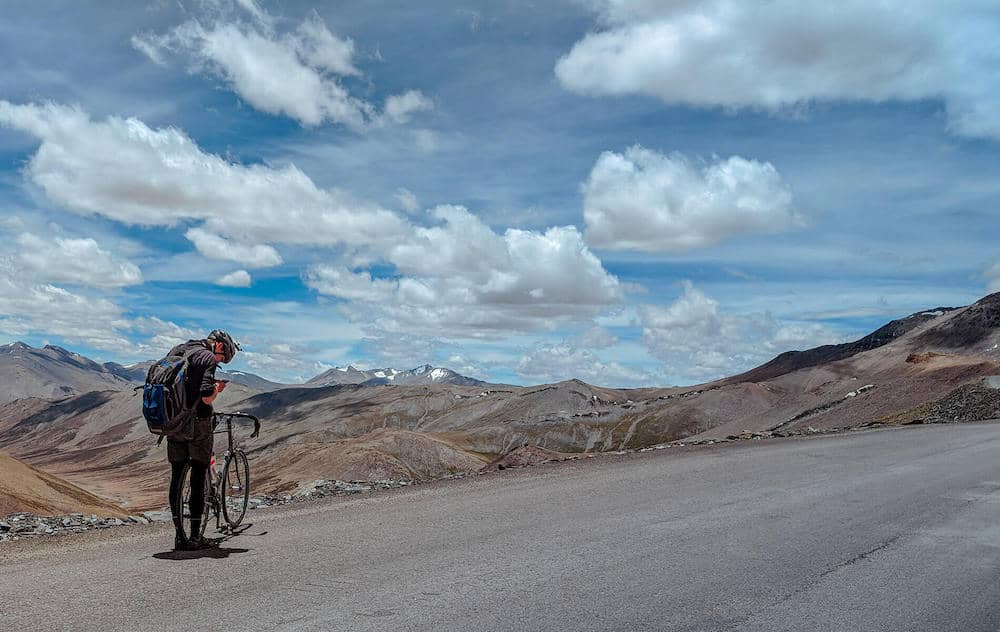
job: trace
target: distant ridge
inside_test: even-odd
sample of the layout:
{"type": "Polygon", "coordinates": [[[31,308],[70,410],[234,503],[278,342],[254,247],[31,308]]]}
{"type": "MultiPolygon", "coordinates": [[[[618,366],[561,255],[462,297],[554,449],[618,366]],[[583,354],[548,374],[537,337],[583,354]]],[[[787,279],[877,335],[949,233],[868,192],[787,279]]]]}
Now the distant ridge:
{"type": "MultiPolygon", "coordinates": [[[[125,366],[114,362],[98,363],[79,354],[51,344],[39,350],[20,341],[0,346],[0,405],[22,398],[60,399],[93,391],[128,390],[143,382],[152,360],[125,366]]],[[[312,387],[350,384],[368,386],[391,384],[403,385],[442,384],[469,386],[487,385],[483,381],[467,377],[449,369],[425,365],[409,370],[385,369],[361,370],[351,367],[331,369],[311,379],[302,386],[312,387]]],[[[221,366],[216,377],[240,384],[256,392],[266,392],[297,386],[272,381],[246,371],[224,370],[221,366]]]]}
{"type": "Polygon", "coordinates": [[[54,345],[48,345],[41,349],[37,349],[21,342],[0,346],[0,403],[7,403],[14,400],[29,397],[53,399],[99,390],[125,390],[133,387],[130,380],[107,366],[99,364],[83,356],[54,345]]]}
{"type": "Polygon", "coordinates": [[[726,384],[733,384],[743,382],[762,382],[800,369],[818,366],[827,363],[845,359],[853,356],[888,344],[919,326],[944,314],[960,308],[940,307],[932,310],[925,310],[900,319],[891,321],[873,332],[853,342],[821,346],[802,351],[789,351],[780,354],[770,361],[751,370],[722,380],[726,384]]]}
{"type": "Polygon", "coordinates": [[[478,386],[488,384],[483,381],[461,375],[447,368],[434,367],[427,364],[409,370],[400,370],[391,368],[367,370],[361,370],[352,366],[332,368],[304,383],[308,386],[330,386],[346,384],[355,384],[367,386],[396,384],[395,385],[445,384],[469,386],[478,386]]]}

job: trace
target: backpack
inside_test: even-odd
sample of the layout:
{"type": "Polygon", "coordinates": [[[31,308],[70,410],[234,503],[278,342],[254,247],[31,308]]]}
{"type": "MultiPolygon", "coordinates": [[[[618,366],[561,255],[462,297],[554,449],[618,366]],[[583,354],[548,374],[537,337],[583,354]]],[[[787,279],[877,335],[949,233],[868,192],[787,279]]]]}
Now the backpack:
{"type": "Polygon", "coordinates": [[[149,368],[143,390],[142,412],[150,432],[161,437],[173,437],[185,431],[189,422],[194,416],[194,406],[187,402],[185,382],[190,357],[198,348],[188,350],[179,356],[168,356],[155,363],[149,368]]]}

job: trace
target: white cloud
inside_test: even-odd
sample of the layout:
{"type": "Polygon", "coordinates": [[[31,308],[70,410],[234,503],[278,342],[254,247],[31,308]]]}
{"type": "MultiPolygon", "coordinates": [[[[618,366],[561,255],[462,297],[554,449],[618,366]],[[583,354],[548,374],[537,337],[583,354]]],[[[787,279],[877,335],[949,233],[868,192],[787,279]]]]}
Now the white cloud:
{"type": "Polygon", "coordinates": [[[292,381],[303,382],[322,372],[318,364],[303,357],[304,348],[287,345],[272,345],[264,345],[260,350],[248,348],[245,344],[243,350],[237,356],[251,371],[265,378],[280,382],[286,381],[290,378],[280,376],[296,375],[292,381]]]}
{"type": "MultiPolygon", "coordinates": [[[[55,235],[44,238],[30,232],[22,232],[15,238],[12,233],[0,229],[0,240],[9,246],[0,253],[0,332],[12,337],[39,335],[61,338],[71,343],[83,344],[112,353],[116,357],[137,357],[147,359],[155,354],[164,337],[174,340],[173,334],[182,330],[177,325],[157,319],[132,319],[109,295],[114,289],[143,282],[139,268],[106,250],[93,239],[63,236],[61,226],[51,224],[45,227],[55,235]],[[133,332],[152,335],[149,341],[131,342],[133,332]],[[75,286],[70,290],[59,284],[75,286]]],[[[15,217],[1,223],[16,232],[26,227],[27,223],[15,217]]]]}
{"type": "Polygon", "coordinates": [[[488,367],[484,366],[482,362],[470,358],[461,354],[455,353],[449,355],[445,363],[445,368],[448,368],[464,376],[487,381],[490,379],[490,373],[488,367]]]}
{"type": "Polygon", "coordinates": [[[428,363],[439,354],[441,350],[449,345],[435,336],[432,331],[414,335],[401,332],[390,332],[371,330],[363,341],[365,349],[373,358],[354,363],[356,367],[377,368],[393,367],[406,370],[428,363]],[[379,365],[373,366],[373,362],[379,365]]]}
{"type": "Polygon", "coordinates": [[[328,263],[312,267],[304,277],[320,293],[348,300],[337,306],[356,323],[363,323],[376,332],[439,334],[443,326],[454,337],[490,337],[555,328],[569,322],[584,322],[623,302],[623,288],[592,253],[575,227],[554,227],[542,232],[509,229],[500,235],[464,208],[443,206],[431,211],[431,227],[414,226],[397,213],[354,200],[342,191],[320,189],[295,166],[238,165],[204,152],[177,128],[151,129],[139,120],[113,117],[95,122],[79,109],[55,105],[16,105],[0,100],[0,123],[32,134],[42,141],[25,168],[25,175],[52,200],[81,215],[97,214],[121,223],[181,228],[204,256],[235,261],[246,267],[274,265],[281,259],[273,245],[287,244],[335,248],[328,263]],[[371,272],[387,264],[394,278],[371,272]]]}
{"type": "Polygon", "coordinates": [[[336,264],[315,265],[306,273],[306,283],[321,293],[362,302],[366,305],[344,307],[352,318],[373,322],[386,331],[426,331],[466,337],[505,331],[530,331],[554,327],[563,322],[590,318],[623,300],[619,281],[605,271],[600,261],[588,250],[578,230],[572,227],[553,227],[542,233],[510,229],[500,236],[461,206],[440,206],[430,213],[441,225],[416,228],[385,251],[385,260],[396,268],[399,278],[373,278],[368,271],[352,271],[336,264]]]}
{"type": "Polygon", "coordinates": [[[98,214],[119,222],[149,226],[173,226],[180,223],[204,222],[188,235],[207,254],[229,258],[250,266],[272,265],[280,258],[272,248],[257,246],[270,243],[328,246],[371,246],[394,240],[409,227],[398,214],[354,199],[342,191],[321,189],[293,164],[279,169],[263,165],[242,166],[204,152],[188,137],[176,128],[151,129],[139,120],[110,117],[104,121],[93,121],[78,108],[55,105],[16,105],[0,100],[0,124],[27,132],[42,142],[26,166],[25,174],[54,201],[82,215],[98,214]]]}
{"type": "Polygon", "coordinates": [[[519,360],[516,370],[519,375],[529,380],[547,382],[556,382],[576,378],[589,383],[612,387],[629,387],[654,385],[659,382],[658,376],[622,365],[616,362],[603,362],[598,355],[587,349],[580,349],[567,342],[553,344],[540,344],[519,360]]]}
{"type": "Polygon", "coordinates": [[[140,284],[142,280],[142,274],[138,267],[130,262],[122,260],[101,248],[94,239],[59,237],[49,240],[30,233],[22,233],[17,239],[18,251],[16,256],[19,264],[31,271],[31,276],[37,281],[47,283],[70,283],[102,288],[112,288],[140,284]]]}
{"type": "Polygon", "coordinates": [[[252,267],[268,267],[282,264],[282,258],[273,247],[259,244],[253,245],[240,244],[216,235],[212,234],[201,228],[188,229],[185,235],[196,247],[199,252],[208,258],[233,261],[252,267]]]}
{"type": "Polygon", "coordinates": [[[634,145],[623,154],[605,152],[599,157],[583,187],[586,234],[589,243],[595,247],[619,250],[665,251],[676,252],[714,244],[734,235],[755,232],[777,232],[795,225],[801,221],[792,206],[792,195],[773,165],[734,156],[699,168],[680,155],[667,156],[634,145]]]}
{"type": "Polygon", "coordinates": [[[162,357],[168,350],[177,345],[188,340],[203,338],[210,332],[185,327],[169,321],[165,321],[155,316],[151,317],[146,316],[137,318],[129,324],[129,329],[149,337],[145,340],[138,342],[132,349],[119,351],[122,353],[141,360],[147,360],[162,357]]]}
{"type": "Polygon", "coordinates": [[[602,16],[603,28],[584,37],[556,64],[555,73],[564,86],[576,92],[595,95],[648,94],[673,104],[779,109],[813,101],[868,101],[944,99],[950,127],[962,135],[1000,137],[1000,104],[994,70],[998,59],[993,43],[1000,37],[1000,23],[991,4],[976,0],[946,3],[876,2],[852,0],[836,3],[803,3],[796,0],[777,0],[765,3],[744,3],[721,0],[658,2],[648,0],[605,0],[593,3],[602,16]]]}
{"type": "Polygon", "coordinates": [[[243,288],[250,287],[251,283],[251,275],[245,270],[237,270],[216,279],[215,283],[218,285],[228,287],[239,287],[243,288]]]}
{"type": "Polygon", "coordinates": [[[987,282],[987,291],[991,293],[1000,291],[1000,261],[998,261],[989,266],[983,273],[982,275],[987,282]]]}
{"type": "Polygon", "coordinates": [[[664,371],[691,382],[715,379],[739,373],[761,364],[786,351],[842,342],[837,334],[819,323],[781,323],[768,313],[744,315],[728,315],[720,311],[719,304],[685,280],[682,295],[669,306],[644,305],[640,310],[644,344],[653,355],[664,362],[664,371]]]}
{"type": "Polygon", "coordinates": [[[609,331],[603,327],[597,326],[593,326],[584,331],[579,338],[579,345],[585,348],[592,349],[601,349],[614,346],[619,340],[609,331]]]}
{"type": "Polygon", "coordinates": [[[397,190],[395,196],[404,211],[408,213],[413,214],[420,210],[420,205],[418,199],[414,193],[407,189],[402,187],[397,190]]]}
{"type": "Polygon", "coordinates": [[[146,32],[132,37],[133,46],[161,66],[169,54],[186,58],[193,72],[202,72],[220,78],[253,107],[272,114],[289,116],[306,126],[316,126],[328,122],[338,123],[360,131],[370,124],[403,123],[416,111],[430,109],[431,102],[416,89],[388,98],[384,112],[380,115],[374,106],[363,99],[353,96],[341,82],[343,78],[360,76],[361,72],[354,64],[355,45],[352,39],[335,36],[315,11],[292,32],[277,33],[274,26],[277,22],[254,2],[243,0],[239,3],[251,19],[245,20],[222,7],[219,15],[207,25],[198,19],[192,19],[161,35],[146,32]]]}
{"type": "Polygon", "coordinates": [[[0,257],[0,332],[16,338],[36,334],[59,337],[71,343],[83,344],[112,353],[117,357],[125,356],[146,359],[153,356],[157,349],[162,353],[159,337],[165,335],[172,341],[169,332],[176,330],[178,326],[156,319],[129,320],[121,307],[111,300],[83,289],[73,291],[45,282],[37,281],[34,270],[23,267],[12,257],[0,257]],[[153,335],[148,342],[132,343],[130,339],[132,330],[153,335]]]}
{"type": "Polygon", "coordinates": [[[387,98],[384,109],[384,115],[391,121],[397,123],[403,123],[408,122],[414,112],[423,111],[433,109],[433,102],[417,90],[411,90],[400,95],[394,95],[387,98]]]}
{"type": "Polygon", "coordinates": [[[369,271],[354,272],[346,268],[327,265],[319,265],[311,267],[307,272],[305,280],[307,285],[322,294],[348,300],[355,300],[375,303],[390,299],[398,287],[398,283],[390,280],[380,279],[373,279],[369,271]]]}
{"type": "Polygon", "coordinates": [[[412,142],[422,153],[431,153],[437,151],[441,144],[441,140],[438,134],[432,130],[426,129],[417,129],[412,131],[412,142]]]}
{"type": "Polygon", "coordinates": [[[0,260],[0,267],[6,268],[6,274],[0,273],[0,331],[16,337],[37,333],[61,337],[70,341],[83,342],[97,348],[117,352],[125,351],[132,345],[123,333],[129,326],[119,307],[109,300],[81,293],[75,293],[48,283],[39,283],[12,272],[16,270],[13,262],[0,260]]]}

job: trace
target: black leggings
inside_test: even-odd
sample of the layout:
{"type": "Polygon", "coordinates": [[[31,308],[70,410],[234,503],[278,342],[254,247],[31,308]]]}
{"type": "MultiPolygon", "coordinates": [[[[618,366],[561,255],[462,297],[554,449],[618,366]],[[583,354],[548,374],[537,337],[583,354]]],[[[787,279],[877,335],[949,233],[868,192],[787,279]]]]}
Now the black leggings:
{"type": "Polygon", "coordinates": [[[169,491],[169,502],[177,536],[182,537],[184,532],[182,526],[182,479],[185,466],[191,464],[191,496],[189,500],[189,505],[191,516],[191,534],[199,534],[204,504],[204,492],[208,465],[197,461],[188,461],[171,462],[171,479],[169,491]]]}

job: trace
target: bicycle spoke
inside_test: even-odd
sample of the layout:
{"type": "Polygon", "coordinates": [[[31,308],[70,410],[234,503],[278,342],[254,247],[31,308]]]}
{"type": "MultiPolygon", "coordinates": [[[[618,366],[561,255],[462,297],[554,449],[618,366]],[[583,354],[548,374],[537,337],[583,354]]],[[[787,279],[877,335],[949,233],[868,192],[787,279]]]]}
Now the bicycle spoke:
{"type": "Polygon", "coordinates": [[[245,515],[249,499],[249,467],[245,453],[237,448],[226,461],[223,471],[221,491],[222,499],[222,508],[225,520],[231,529],[237,526],[242,522],[245,515]]]}

